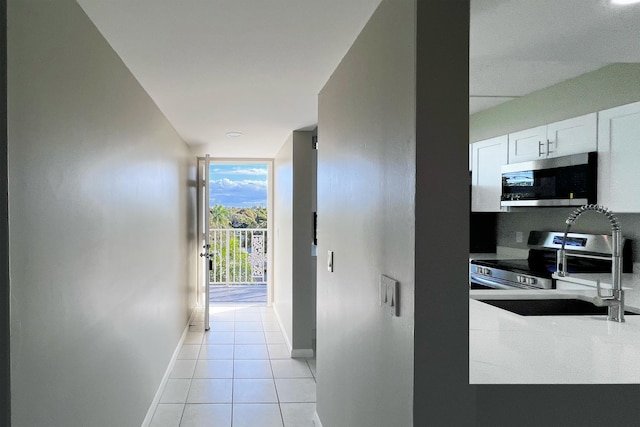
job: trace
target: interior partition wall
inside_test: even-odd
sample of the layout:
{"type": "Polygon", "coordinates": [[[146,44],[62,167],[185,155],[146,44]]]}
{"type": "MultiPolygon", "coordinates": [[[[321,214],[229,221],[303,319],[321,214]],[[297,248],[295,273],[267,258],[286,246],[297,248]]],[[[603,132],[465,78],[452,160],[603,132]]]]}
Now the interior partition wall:
{"type": "Polygon", "coordinates": [[[274,213],[273,218],[276,259],[274,263],[274,309],[285,335],[285,342],[293,357],[310,357],[314,355],[314,339],[316,294],[316,266],[314,252],[313,228],[314,220],[312,202],[315,194],[313,176],[313,155],[315,151],[313,147],[313,133],[309,131],[294,131],[283,144],[274,158],[274,213]]]}
{"type": "Polygon", "coordinates": [[[0,176],[0,425],[9,426],[11,422],[10,387],[10,310],[9,297],[10,293],[9,272],[9,244],[8,221],[8,201],[7,122],[7,39],[6,27],[7,21],[6,0],[0,0],[0,51],[0,162],[2,166],[0,176]]]}
{"type": "Polygon", "coordinates": [[[468,252],[469,207],[468,186],[468,104],[469,0],[417,2],[416,67],[416,113],[415,268],[415,300],[413,425],[454,425],[458,426],[487,425],[477,421],[475,410],[475,389],[468,385],[468,297],[466,264],[468,252]],[[447,33],[446,43],[435,35],[447,33]]]}

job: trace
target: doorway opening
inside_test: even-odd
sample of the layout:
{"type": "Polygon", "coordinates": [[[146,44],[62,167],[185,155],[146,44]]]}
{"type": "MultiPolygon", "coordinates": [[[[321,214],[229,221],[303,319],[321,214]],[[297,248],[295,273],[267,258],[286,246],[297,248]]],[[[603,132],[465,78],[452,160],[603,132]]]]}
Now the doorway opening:
{"type": "Polygon", "coordinates": [[[269,161],[224,161],[210,160],[209,165],[209,176],[207,213],[209,250],[209,265],[208,282],[210,303],[232,303],[267,304],[269,300],[269,279],[270,273],[269,252],[269,161]]]}

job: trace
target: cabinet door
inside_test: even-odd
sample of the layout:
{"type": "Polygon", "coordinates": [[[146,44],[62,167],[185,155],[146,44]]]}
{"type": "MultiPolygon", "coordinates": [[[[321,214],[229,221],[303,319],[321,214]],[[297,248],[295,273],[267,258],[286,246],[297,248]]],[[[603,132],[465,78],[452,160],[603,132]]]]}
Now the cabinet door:
{"type": "Polygon", "coordinates": [[[508,137],[506,135],[477,142],[472,144],[472,157],[473,161],[472,176],[472,212],[497,212],[501,210],[500,206],[501,186],[501,166],[507,163],[508,143],[508,137]]]}
{"type": "Polygon", "coordinates": [[[509,134],[508,137],[508,159],[509,163],[516,163],[545,158],[547,154],[546,149],[546,139],[547,125],[537,127],[509,134]]]}
{"type": "Polygon", "coordinates": [[[597,113],[592,113],[585,115],[554,123],[547,126],[547,149],[548,157],[555,157],[594,151],[597,151],[597,113]]]}
{"type": "Polygon", "coordinates": [[[640,191],[636,188],[640,178],[640,102],[637,102],[598,112],[598,203],[603,205],[615,212],[640,212],[640,191]]]}

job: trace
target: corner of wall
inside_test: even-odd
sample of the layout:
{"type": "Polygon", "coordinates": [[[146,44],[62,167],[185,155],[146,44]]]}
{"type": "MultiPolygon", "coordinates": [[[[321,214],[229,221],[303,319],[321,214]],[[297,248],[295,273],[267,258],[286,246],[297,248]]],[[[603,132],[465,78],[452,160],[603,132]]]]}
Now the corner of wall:
{"type": "Polygon", "coordinates": [[[273,305],[285,338],[290,344],[293,334],[292,328],[293,278],[293,236],[292,232],[293,214],[293,134],[290,134],[284,142],[273,161],[273,222],[273,254],[273,305]]]}
{"type": "Polygon", "coordinates": [[[11,425],[11,420],[10,345],[10,286],[9,263],[8,195],[8,165],[7,104],[7,7],[6,0],[0,0],[0,51],[0,164],[7,167],[0,167],[0,227],[0,283],[4,284],[0,288],[0,425],[11,425]]]}
{"type": "Polygon", "coordinates": [[[273,304],[290,351],[293,357],[310,357],[313,353],[312,345],[314,321],[313,317],[315,300],[313,281],[315,274],[311,255],[312,231],[311,167],[312,131],[293,131],[274,158],[274,259],[274,299],[273,304]]]}
{"type": "Polygon", "coordinates": [[[313,357],[313,331],[315,324],[313,316],[315,312],[315,280],[316,274],[314,260],[312,254],[313,232],[313,203],[312,196],[314,192],[311,187],[315,181],[312,177],[313,131],[295,131],[293,135],[293,251],[292,263],[293,265],[292,314],[293,333],[292,337],[292,357],[313,357]]]}
{"type": "Polygon", "coordinates": [[[417,33],[416,148],[415,269],[415,321],[414,342],[413,425],[420,426],[433,424],[454,425],[474,425],[475,407],[474,391],[468,384],[468,287],[463,285],[467,282],[468,238],[454,238],[469,235],[468,163],[468,128],[469,0],[447,2],[417,2],[417,33]],[[447,36],[446,44],[436,36],[445,32],[447,36]],[[451,412],[450,403],[456,401],[456,410],[451,412]],[[444,323],[433,321],[442,318],[444,323]]]}

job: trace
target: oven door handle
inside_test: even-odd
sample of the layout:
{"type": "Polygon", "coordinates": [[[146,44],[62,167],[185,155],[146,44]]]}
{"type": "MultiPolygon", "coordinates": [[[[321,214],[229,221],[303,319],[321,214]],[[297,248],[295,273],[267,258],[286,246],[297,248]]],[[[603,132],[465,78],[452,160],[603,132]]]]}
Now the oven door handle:
{"type": "Polygon", "coordinates": [[[476,283],[498,289],[507,289],[505,290],[514,289],[538,289],[538,288],[524,284],[518,283],[519,284],[513,283],[508,284],[498,283],[495,278],[490,279],[486,279],[475,275],[473,275],[469,278],[471,283],[475,282],[476,283]]]}

